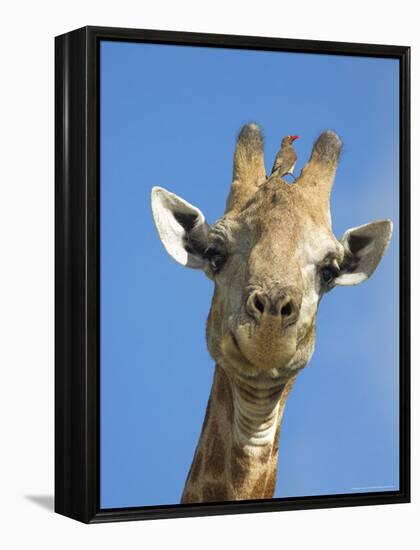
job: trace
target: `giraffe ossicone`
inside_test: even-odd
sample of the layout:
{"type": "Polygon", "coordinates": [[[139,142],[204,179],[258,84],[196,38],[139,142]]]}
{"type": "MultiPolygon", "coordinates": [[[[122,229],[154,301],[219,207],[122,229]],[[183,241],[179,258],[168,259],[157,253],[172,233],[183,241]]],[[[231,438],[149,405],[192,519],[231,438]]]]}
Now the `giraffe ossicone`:
{"type": "Polygon", "coordinates": [[[152,211],[157,230],[167,252],[182,265],[202,270],[214,283],[214,293],[206,327],[207,346],[216,366],[204,423],[182,496],[182,503],[271,498],[275,490],[280,428],[287,396],[299,372],[309,361],[314,351],[316,318],[320,299],[335,287],[358,284],[370,277],[383,257],[392,235],[391,220],[375,221],[346,231],[340,240],[331,231],[330,195],[342,147],[340,138],[332,131],[323,132],[315,142],[310,158],[293,185],[288,184],[275,173],[266,178],[262,135],[256,123],[243,126],[237,140],[233,164],[233,179],[224,214],[215,224],[209,225],[200,209],[161,187],[152,189],[152,211]]]}

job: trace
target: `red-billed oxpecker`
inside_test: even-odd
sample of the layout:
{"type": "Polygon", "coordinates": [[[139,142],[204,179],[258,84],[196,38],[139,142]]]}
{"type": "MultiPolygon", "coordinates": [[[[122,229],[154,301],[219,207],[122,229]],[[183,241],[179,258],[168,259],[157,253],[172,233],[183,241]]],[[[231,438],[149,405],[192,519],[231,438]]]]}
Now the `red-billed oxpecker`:
{"type": "Polygon", "coordinates": [[[300,136],[294,135],[288,135],[282,139],[281,144],[281,148],[277,154],[272,168],[271,175],[275,173],[280,177],[287,175],[293,176],[293,171],[295,167],[297,159],[297,155],[293,147],[293,143],[300,136]]]}

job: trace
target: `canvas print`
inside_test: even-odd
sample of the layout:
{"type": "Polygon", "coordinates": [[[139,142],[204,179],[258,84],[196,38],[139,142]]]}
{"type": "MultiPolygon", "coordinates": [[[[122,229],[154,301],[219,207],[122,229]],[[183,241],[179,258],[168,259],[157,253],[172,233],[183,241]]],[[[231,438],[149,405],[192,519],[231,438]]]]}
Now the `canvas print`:
{"type": "Polygon", "coordinates": [[[100,41],[100,508],[106,509],[396,491],[399,487],[399,95],[399,67],[396,59],[111,41],[100,41]]]}

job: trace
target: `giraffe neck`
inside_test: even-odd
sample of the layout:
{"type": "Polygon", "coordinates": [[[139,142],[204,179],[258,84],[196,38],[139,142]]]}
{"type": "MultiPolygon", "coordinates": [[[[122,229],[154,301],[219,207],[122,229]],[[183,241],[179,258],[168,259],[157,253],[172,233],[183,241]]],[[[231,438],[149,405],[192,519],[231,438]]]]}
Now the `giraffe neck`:
{"type": "Polygon", "coordinates": [[[279,433],[286,399],[295,378],[285,381],[253,378],[229,373],[221,367],[216,365],[213,383],[202,430],[185,486],[181,503],[271,498],[275,488],[278,454],[279,433]]]}

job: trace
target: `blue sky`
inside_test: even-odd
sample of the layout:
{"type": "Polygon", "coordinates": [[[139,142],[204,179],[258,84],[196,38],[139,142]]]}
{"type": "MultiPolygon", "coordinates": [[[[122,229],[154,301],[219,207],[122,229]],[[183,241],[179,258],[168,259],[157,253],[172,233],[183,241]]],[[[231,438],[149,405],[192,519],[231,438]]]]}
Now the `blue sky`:
{"type": "Polygon", "coordinates": [[[152,221],[149,196],[152,185],[164,186],[200,208],[210,223],[221,217],[230,184],[235,137],[243,124],[252,120],[260,124],[265,136],[266,167],[270,168],[284,134],[299,134],[297,174],[308,159],[314,140],[321,130],[334,129],[345,144],[331,199],[334,230],[338,239],[346,229],[380,218],[392,218],[395,228],[390,248],[372,279],[356,287],[337,288],[322,300],[318,317],[316,350],[311,362],[299,376],[287,402],[281,437],[276,497],[347,493],[398,489],[398,477],[398,155],[398,61],[384,59],[111,42],[101,42],[101,182],[101,339],[100,488],[102,508],[173,504],[178,503],[201,428],[214,368],[205,343],[205,323],[212,294],[212,284],[202,273],[179,266],[164,251],[152,221]]]}

